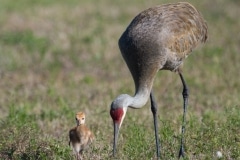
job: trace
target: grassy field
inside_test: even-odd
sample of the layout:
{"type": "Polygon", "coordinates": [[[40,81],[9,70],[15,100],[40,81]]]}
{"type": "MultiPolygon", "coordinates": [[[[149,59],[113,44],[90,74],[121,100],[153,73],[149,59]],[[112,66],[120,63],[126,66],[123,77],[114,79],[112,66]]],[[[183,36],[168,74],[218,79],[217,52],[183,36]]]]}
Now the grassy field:
{"type": "MultiPolygon", "coordinates": [[[[121,56],[117,43],[120,36],[134,16],[142,10],[155,5],[177,1],[157,0],[123,0],[119,1],[105,0],[50,0],[35,1],[31,0],[0,0],[0,119],[0,159],[28,160],[43,159],[74,159],[74,155],[68,145],[68,131],[75,126],[75,112],[82,111],[86,113],[86,123],[96,136],[96,140],[84,154],[85,159],[119,159],[124,160],[155,159],[155,145],[153,127],[153,121],[149,102],[140,110],[129,109],[120,132],[117,158],[111,158],[113,132],[112,123],[109,113],[110,104],[115,97],[122,93],[134,94],[134,85],[129,71],[121,56]]],[[[239,80],[240,58],[240,9],[240,0],[194,0],[190,2],[204,15],[209,27],[209,39],[207,43],[193,52],[184,62],[184,75],[190,90],[189,107],[187,116],[186,143],[186,159],[202,159],[211,160],[218,159],[215,152],[220,151],[224,156],[220,159],[233,160],[240,159],[240,84],[239,80]]],[[[162,159],[177,159],[180,137],[180,131],[182,112],[182,85],[178,75],[167,71],[160,71],[157,76],[154,83],[155,97],[158,103],[159,131],[162,159]]]]}

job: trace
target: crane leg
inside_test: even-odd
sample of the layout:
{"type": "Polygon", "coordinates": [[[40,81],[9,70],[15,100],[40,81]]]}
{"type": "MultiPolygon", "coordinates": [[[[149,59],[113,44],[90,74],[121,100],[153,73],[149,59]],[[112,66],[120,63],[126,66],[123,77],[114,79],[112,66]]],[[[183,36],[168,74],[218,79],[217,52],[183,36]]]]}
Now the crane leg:
{"type": "Polygon", "coordinates": [[[184,137],[186,122],[186,116],[188,101],[189,92],[188,94],[188,88],[182,74],[179,72],[180,77],[183,85],[183,89],[182,93],[183,97],[183,116],[182,121],[181,140],[180,148],[178,157],[180,160],[180,157],[184,157],[184,137]]]}
{"type": "Polygon", "coordinates": [[[157,115],[157,106],[153,93],[153,92],[152,90],[150,94],[151,104],[151,109],[153,116],[154,123],[155,137],[156,142],[157,156],[159,160],[160,158],[160,147],[158,134],[158,130],[157,115]]]}

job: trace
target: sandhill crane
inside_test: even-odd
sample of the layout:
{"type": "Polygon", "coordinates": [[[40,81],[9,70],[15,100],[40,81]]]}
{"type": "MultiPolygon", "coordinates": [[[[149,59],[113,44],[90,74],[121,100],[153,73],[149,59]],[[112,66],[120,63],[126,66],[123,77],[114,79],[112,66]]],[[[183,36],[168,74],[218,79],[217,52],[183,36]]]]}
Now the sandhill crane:
{"type": "Polygon", "coordinates": [[[69,131],[69,146],[73,146],[72,147],[76,155],[76,159],[78,160],[82,160],[82,156],[83,150],[87,148],[89,144],[93,141],[94,137],[93,133],[89,130],[85,124],[85,114],[82,112],[78,112],[76,115],[76,120],[77,126],[73,128],[69,131]]]}
{"type": "Polygon", "coordinates": [[[151,103],[151,110],[153,114],[155,135],[157,151],[157,157],[160,157],[160,150],[158,134],[157,114],[157,108],[152,89],[152,87],[155,76],[159,70],[169,70],[178,73],[183,85],[183,117],[180,149],[178,157],[184,157],[184,145],[185,119],[188,101],[188,89],[182,74],[181,71],[183,61],[192,51],[198,45],[205,42],[207,38],[207,25],[201,14],[197,11],[193,5],[185,2],[178,2],[180,3],[167,4],[156,6],[148,9],[140,13],[134,18],[120,38],[119,41],[119,47],[122,55],[132,75],[135,85],[135,94],[133,97],[127,94],[121,94],[111,103],[110,114],[113,120],[114,128],[113,157],[115,155],[119,130],[127,111],[127,107],[138,109],[145,105],[150,95],[151,103]]]}

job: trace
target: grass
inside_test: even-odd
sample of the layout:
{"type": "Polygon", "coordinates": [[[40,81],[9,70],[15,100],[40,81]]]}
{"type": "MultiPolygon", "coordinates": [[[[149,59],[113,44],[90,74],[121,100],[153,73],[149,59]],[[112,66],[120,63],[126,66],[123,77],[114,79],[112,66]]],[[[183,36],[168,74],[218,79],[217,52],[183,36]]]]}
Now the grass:
{"type": "MultiPolygon", "coordinates": [[[[117,44],[118,39],[133,17],[142,10],[151,6],[170,2],[165,0],[157,1],[146,1],[140,0],[126,1],[94,0],[46,1],[38,1],[22,0],[18,2],[11,0],[0,0],[0,88],[0,126],[1,130],[0,141],[0,159],[75,159],[68,145],[68,131],[75,126],[74,114],[79,111],[85,112],[87,116],[86,123],[96,136],[96,140],[84,154],[85,159],[155,159],[155,144],[151,111],[149,102],[140,110],[129,109],[120,131],[117,158],[111,158],[113,132],[112,121],[109,115],[109,107],[113,99],[121,93],[134,94],[134,86],[130,73],[120,54],[117,44]]],[[[222,159],[234,160],[240,158],[240,102],[239,98],[240,84],[238,79],[240,64],[239,28],[240,24],[239,15],[239,4],[238,0],[202,1],[192,0],[192,4],[201,11],[208,23],[209,29],[209,40],[204,46],[199,48],[185,60],[184,69],[184,75],[190,90],[189,108],[187,117],[186,140],[186,159],[217,159],[216,152],[221,151],[223,155],[222,159]]],[[[180,140],[180,132],[182,109],[181,82],[177,75],[168,71],[160,71],[157,76],[154,83],[155,97],[158,103],[159,131],[162,159],[177,159],[180,140]]]]}

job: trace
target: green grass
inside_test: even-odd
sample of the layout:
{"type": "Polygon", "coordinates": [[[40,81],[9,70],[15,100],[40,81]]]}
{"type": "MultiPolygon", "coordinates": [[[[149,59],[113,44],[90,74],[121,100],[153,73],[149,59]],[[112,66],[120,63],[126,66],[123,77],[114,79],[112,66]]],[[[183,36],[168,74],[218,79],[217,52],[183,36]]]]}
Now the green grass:
{"type": "MultiPolygon", "coordinates": [[[[134,84],[128,69],[121,56],[117,43],[118,39],[134,16],[145,8],[155,5],[170,2],[165,0],[159,1],[149,1],[139,0],[127,1],[95,0],[48,1],[44,0],[40,1],[22,0],[18,2],[11,0],[0,0],[0,109],[0,159],[74,159],[74,155],[68,145],[68,131],[75,126],[75,113],[79,111],[85,112],[87,116],[86,123],[95,135],[96,140],[84,154],[85,159],[119,159],[124,160],[155,159],[155,144],[152,115],[149,102],[140,110],[129,109],[120,131],[117,158],[111,158],[113,134],[112,121],[109,114],[109,108],[112,101],[120,93],[134,94],[134,84]]],[[[194,0],[190,2],[201,12],[209,24],[209,40],[204,46],[199,48],[185,60],[183,73],[190,90],[189,105],[187,117],[186,136],[186,159],[217,159],[216,152],[221,151],[223,155],[222,159],[240,159],[240,104],[239,95],[240,87],[239,78],[240,58],[239,33],[240,19],[239,2],[235,0],[208,1],[204,0],[200,1],[194,0]]],[[[178,75],[167,71],[160,71],[156,77],[154,84],[155,97],[158,103],[159,133],[161,144],[161,159],[177,159],[180,142],[180,131],[182,115],[182,86],[178,75]]]]}

